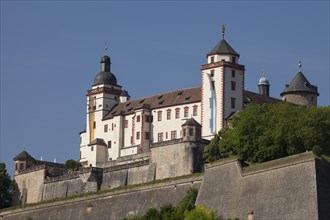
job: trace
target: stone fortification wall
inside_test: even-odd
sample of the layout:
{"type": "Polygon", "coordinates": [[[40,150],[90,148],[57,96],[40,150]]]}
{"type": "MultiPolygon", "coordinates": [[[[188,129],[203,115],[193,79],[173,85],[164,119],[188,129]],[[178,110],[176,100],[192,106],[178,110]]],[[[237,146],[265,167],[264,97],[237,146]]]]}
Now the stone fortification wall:
{"type": "Polygon", "coordinates": [[[330,217],[330,168],[330,164],[324,161],[318,160],[316,160],[316,169],[317,183],[318,203],[319,219],[329,219],[330,217]]]}
{"type": "Polygon", "coordinates": [[[121,165],[129,164],[133,162],[138,162],[148,160],[150,160],[150,152],[144,152],[146,153],[142,153],[133,155],[124,156],[120,157],[119,156],[116,160],[99,163],[97,163],[97,167],[103,168],[114,167],[121,165]]]}
{"type": "MultiPolygon", "coordinates": [[[[241,163],[236,159],[228,159],[213,164],[209,164],[203,176],[188,178],[165,183],[136,187],[132,189],[73,199],[66,201],[36,206],[24,209],[19,209],[0,213],[4,220],[33,218],[33,220],[42,219],[116,219],[134,215],[143,215],[149,208],[161,206],[168,203],[175,204],[182,199],[189,188],[194,187],[200,190],[195,204],[205,204],[209,209],[213,210],[227,218],[235,218],[246,219],[248,212],[253,211],[255,219],[327,219],[330,215],[330,164],[317,158],[311,153],[302,154],[247,167],[241,167],[241,163]]],[[[123,178],[120,183],[128,182],[129,168],[120,170],[112,170],[109,177],[116,175],[123,178]]],[[[148,175],[154,164],[140,166],[140,170],[135,170],[137,175],[140,171],[148,175]]]]}
{"type": "Polygon", "coordinates": [[[135,162],[129,164],[127,163],[115,166],[102,169],[94,168],[84,168],[83,170],[56,177],[46,179],[43,189],[42,200],[48,200],[61,197],[65,197],[88,192],[106,189],[116,188],[116,187],[149,182],[155,180],[155,164],[150,164],[149,159],[135,162]]]}
{"type": "Polygon", "coordinates": [[[174,140],[158,143],[156,143],[151,146],[151,159],[156,165],[156,174],[155,178],[160,179],[173,177],[186,175],[197,172],[201,172],[203,168],[203,151],[204,145],[200,143],[196,142],[182,142],[180,138],[176,140],[174,140]]]}
{"type": "Polygon", "coordinates": [[[88,192],[95,191],[99,190],[102,180],[102,169],[92,168],[85,168],[83,170],[56,177],[46,179],[43,189],[43,195],[42,200],[48,200],[61,197],[65,197],[83,193],[88,192]]]}
{"type": "Polygon", "coordinates": [[[248,212],[253,211],[255,219],[318,219],[318,212],[315,159],[313,154],[307,153],[262,164],[243,171],[238,160],[233,160],[225,161],[209,166],[206,170],[200,192],[197,199],[196,204],[204,204],[210,209],[222,214],[226,218],[230,218],[237,217],[241,219],[246,219],[248,212]]]}
{"type": "Polygon", "coordinates": [[[129,164],[125,164],[114,167],[105,168],[103,171],[103,178],[101,186],[101,189],[105,189],[114,188],[121,186],[143,183],[148,182],[155,180],[155,164],[150,164],[149,158],[148,160],[136,162],[129,164]]]}
{"type": "Polygon", "coordinates": [[[201,175],[200,177],[193,177],[181,180],[138,187],[132,189],[80,198],[74,199],[67,201],[57,202],[50,204],[46,204],[19,210],[1,212],[2,220],[26,219],[29,218],[34,220],[55,219],[78,219],[82,220],[93,219],[119,219],[135,215],[143,215],[150,207],[158,208],[163,205],[168,204],[177,204],[186,194],[186,193],[191,187],[199,189],[202,179],[201,175]]]}
{"type": "Polygon", "coordinates": [[[13,204],[15,205],[29,203],[33,203],[41,201],[43,196],[42,193],[43,193],[43,189],[45,176],[45,166],[41,165],[41,166],[34,167],[34,169],[30,169],[15,176],[15,194],[13,200],[13,204]]]}

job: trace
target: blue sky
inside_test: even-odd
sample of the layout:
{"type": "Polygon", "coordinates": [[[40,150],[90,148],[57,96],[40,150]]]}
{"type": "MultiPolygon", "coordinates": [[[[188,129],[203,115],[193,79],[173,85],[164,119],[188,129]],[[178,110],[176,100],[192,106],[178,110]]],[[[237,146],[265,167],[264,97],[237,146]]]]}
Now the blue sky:
{"type": "Polygon", "coordinates": [[[280,98],[280,94],[298,71],[298,60],[302,61],[302,71],[311,83],[318,86],[320,95],[317,103],[322,106],[329,106],[329,1],[177,1],[165,1],[159,2],[139,1],[1,1],[1,124],[0,161],[6,163],[9,173],[13,173],[13,158],[25,148],[33,156],[38,160],[42,155],[44,160],[64,162],[68,159],[79,159],[79,132],[84,129],[86,117],[86,91],[91,88],[94,77],[100,70],[99,62],[107,42],[108,53],[112,60],[112,71],[116,76],[118,81],[130,94],[132,99],[178,89],[200,86],[201,65],[206,63],[206,55],[221,39],[220,29],[223,23],[226,27],[225,39],[241,55],[240,63],[246,66],[245,79],[245,89],[257,92],[257,83],[264,70],[271,84],[270,91],[272,97],[280,98]]]}

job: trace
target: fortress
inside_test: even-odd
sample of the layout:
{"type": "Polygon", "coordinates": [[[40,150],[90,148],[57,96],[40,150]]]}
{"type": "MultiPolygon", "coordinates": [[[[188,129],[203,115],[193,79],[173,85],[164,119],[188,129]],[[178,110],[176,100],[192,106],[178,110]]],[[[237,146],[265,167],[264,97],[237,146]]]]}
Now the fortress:
{"type": "MultiPolygon", "coordinates": [[[[86,94],[86,129],[80,132],[80,162],[84,167],[78,171],[67,172],[62,164],[37,160],[24,151],[14,158],[16,189],[14,205],[32,203],[89,192],[148,182],[161,179],[188,175],[194,173],[204,172],[200,177],[188,177],[177,182],[156,186],[164,196],[156,195],[154,188],[146,189],[151,194],[149,199],[141,190],[140,194],[147,204],[135,208],[123,202],[122,194],[105,196],[108,203],[113,203],[112,197],[118,202],[108,214],[112,218],[123,218],[133,214],[142,214],[149,207],[158,207],[166,202],[175,203],[183,197],[186,189],[193,186],[200,190],[196,204],[203,204],[225,216],[245,218],[245,211],[254,210],[260,218],[272,218],[276,212],[288,219],[322,219],[327,213],[325,206],[330,204],[330,188],[329,165],[310,153],[294,157],[278,165],[271,164],[267,170],[263,168],[255,172],[244,170],[239,160],[235,159],[205,166],[203,159],[203,150],[217,132],[225,126],[229,118],[250,103],[258,104],[288,102],[299,105],[316,106],[318,93],[316,86],[310,84],[302,72],[298,72],[281,94],[282,100],[269,97],[270,82],[263,75],[258,82],[259,94],[244,90],[245,66],[239,63],[240,55],[225,41],[223,28],[221,41],[206,55],[207,61],[201,67],[201,87],[183,89],[130,101],[129,93],[118,84],[115,74],[111,72],[111,58],[105,54],[101,59],[101,71],[96,74],[92,87],[86,94]],[[301,181],[301,188],[294,189],[296,181],[301,181]],[[320,189],[322,189],[326,196],[320,195],[320,189]],[[173,198],[164,198],[167,193],[173,198]],[[291,191],[294,198],[288,198],[291,191]],[[118,208],[118,204],[128,207],[118,208]],[[173,191],[173,187],[177,190],[177,194],[173,191]],[[271,201],[269,195],[274,195],[271,201]],[[290,214],[289,210],[296,211],[290,214]]],[[[81,199],[76,203],[83,208],[78,210],[80,219],[101,218],[98,212],[106,213],[109,207],[99,204],[100,198],[95,198],[87,204],[81,199]],[[96,208],[96,202],[99,209],[93,216],[85,209],[88,205],[93,204],[89,210],[96,208]]],[[[49,218],[46,213],[53,213],[55,218],[76,217],[70,204],[62,204],[65,210],[69,212],[65,215],[56,214],[56,206],[21,212],[23,217],[30,213],[34,219],[49,218]],[[48,210],[45,214],[41,210],[48,210]]],[[[4,219],[12,219],[20,215],[13,211],[4,215],[4,219]]],[[[133,202],[136,195],[134,189],[133,192],[124,192],[123,195],[131,194],[133,202]]]]}

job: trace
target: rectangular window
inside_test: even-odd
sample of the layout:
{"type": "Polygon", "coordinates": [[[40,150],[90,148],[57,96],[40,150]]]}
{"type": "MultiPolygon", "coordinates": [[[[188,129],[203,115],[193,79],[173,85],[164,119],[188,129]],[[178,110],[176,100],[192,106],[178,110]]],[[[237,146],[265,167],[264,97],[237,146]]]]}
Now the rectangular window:
{"type": "Polygon", "coordinates": [[[136,132],[136,139],[139,140],[140,138],[140,132],[136,132]]]}
{"type": "Polygon", "coordinates": [[[234,77],[235,79],[235,72],[236,74],[235,70],[232,70],[232,75],[231,73],[233,79],[234,77]]]}
{"type": "Polygon", "coordinates": [[[197,116],[198,112],[198,106],[193,106],[193,116],[197,116]]]}
{"type": "Polygon", "coordinates": [[[108,124],[104,125],[104,132],[106,133],[108,130],[108,125],[106,125],[108,124]]]}
{"type": "Polygon", "coordinates": [[[149,132],[145,132],[145,139],[148,140],[149,140],[150,133],[149,132]]]}
{"type": "Polygon", "coordinates": [[[184,117],[188,117],[189,111],[189,107],[185,107],[184,110],[184,117]]]}
{"type": "Polygon", "coordinates": [[[211,74],[211,77],[214,77],[214,70],[210,70],[211,74]]]}
{"type": "Polygon", "coordinates": [[[236,57],[233,56],[232,59],[232,63],[236,63],[236,57]]]}
{"type": "Polygon", "coordinates": [[[15,171],[17,171],[18,164],[16,162],[15,165],[15,171]]]}
{"type": "Polygon", "coordinates": [[[171,139],[176,139],[177,137],[177,131],[171,131],[171,139]]]}
{"type": "Polygon", "coordinates": [[[170,120],[171,118],[171,110],[167,110],[167,120],[170,120]]]}
{"type": "Polygon", "coordinates": [[[96,126],[96,121],[94,121],[93,123],[93,127],[95,130],[96,126]]]}
{"type": "Polygon", "coordinates": [[[162,111],[158,111],[158,121],[161,121],[162,119],[162,111]]]}
{"type": "Polygon", "coordinates": [[[138,115],[137,118],[137,122],[140,122],[140,115],[138,115]]]}
{"type": "Polygon", "coordinates": [[[186,129],[183,129],[183,136],[186,136],[186,129]]]}
{"type": "Polygon", "coordinates": [[[20,170],[23,170],[24,168],[24,163],[20,163],[20,170]]]}
{"type": "Polygon", "coordinates": [[[190,128],[189,131],[189,136],[193,136],[193,128],[190,128]]]}
{"type": "Polygon", "coordinates": [[[212,55],[211,59],[211,63],[214,63],[214,57],[212,55]]]}
{"type": "Polygon", "coordinates": [[[231,90],[234,91],[236,90],[236,82],[232,81],[231,82],[231,90]]]}
{"type": "Polygon", "coordinates": [[[158,142],[162,142],[163,140],[163,133],[161,132],[162,133],[158,133],[158,142]]]}
{"type": "Polygon", "coordinates": [[[178,108],[176,109],[175,110],[175,117],[176,119],[180,118],[180,109],[178,108]]]}
{"type": "Polygon", "coordinates": [[[235,109],[235,105],[236,99],[235,98],[231,98],[231,108],[235,109]]]}
{"type": "Polygon", "coordinates": [[[124,123],[124,128],[128,128],[128,120],[125,120],[124,123]]]}
{"type": "Polygon", "coordinates": [[[111,148],[111,141],[108,141],[108,146],[106,147],[111,148]]]}

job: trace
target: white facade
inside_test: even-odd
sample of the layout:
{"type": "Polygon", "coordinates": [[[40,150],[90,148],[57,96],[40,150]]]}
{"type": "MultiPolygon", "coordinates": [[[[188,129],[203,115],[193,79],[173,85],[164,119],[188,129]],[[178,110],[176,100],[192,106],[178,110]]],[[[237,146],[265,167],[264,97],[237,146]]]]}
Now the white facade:
{"type": "MultiPolygon", "coordinates": [[[[234,112],[240,110],[243,105],[244,75],[244,66],[238,64],[239,55],[229,46],[232,51],[227,53],[220,48],[210,51],[215,54],[207,55],[207,64],[202,65],[202,86],[198,88],[193,88],[175,91],[131,101],[126,91],[125,96],[121,96],[122,89],[112,77],[110,70],[110,58],[106,56],[101,59],[101,69],[108,73],[99,73],[94,80],[99,83],[87,92],[87,110],[86,131],[80,132],[81,142],[80,146],[81,156],[80,162],[85,166],[93,166],[125,156],[148,152],[152,143],[167,141],[174,139],[179,139],[183,137],[181,125],[188,119],[193,118],[202,125],[202,138],[211,140],[214,134],[223,128],[225,119],[234,112]],[[107,75],[108,78],[100,79],[100,74],[107,75]]],[[[224,39],[216,47],[222,46],[224,39]]]]}

